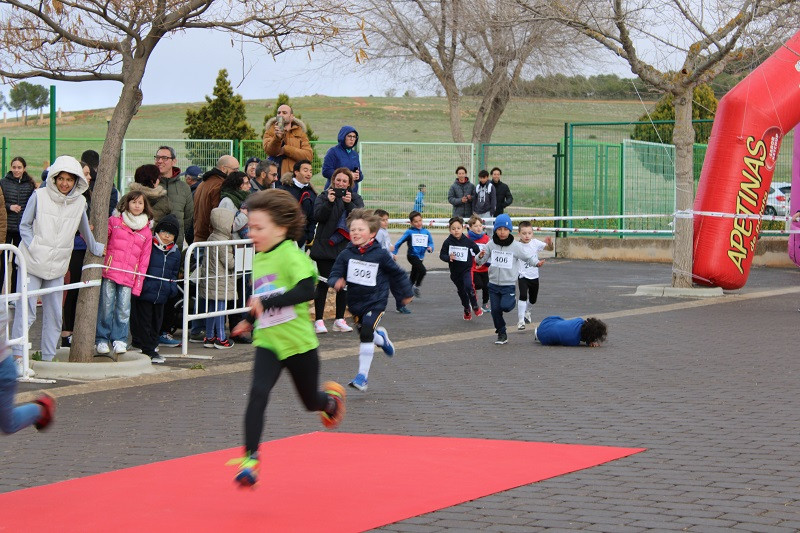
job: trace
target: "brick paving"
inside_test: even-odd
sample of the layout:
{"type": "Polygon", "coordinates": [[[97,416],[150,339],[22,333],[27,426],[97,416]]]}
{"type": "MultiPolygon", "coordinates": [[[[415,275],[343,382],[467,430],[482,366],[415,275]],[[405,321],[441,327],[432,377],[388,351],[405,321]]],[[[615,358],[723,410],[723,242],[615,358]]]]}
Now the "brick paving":
{"type": "MultiPolygon", "coordinates": [[[[746,288],[714,301],[632,296],[637,285],[669,282],[670,265],[552,260],[543,268],[539,301],[533,310],[534,322],[550,314],[605,317],[610,327],[610,339],[601,349],[544,347],[532,343],[532,330],[515,331],[515,311],[510,317],[509,344],[495,347],[490,316],[463,322],[454,289],[445,271],[431,272],[408,317],[393,312],[392,302],[383,323],[398,346],[398,355],[390,360],[376,353],[367,393],[350,392],[343,431],[504,439],[648,448],[643,453],[585,470],[539,482],[385,526],[380,530],[392,532],[489,531],[795,531],[800,530],[800,400],[797,393],[800,370],[796,340],[800,291],[800,272],[786,269],[754,269],[746,288]]],[[[238,346],[226,352],[216,351],[196,378],[162,382],[129,380],[111,382],[109,390],[83,391],[67,381],[46,387],[60,397],[57,422],[50,431],[38,435],[33,429],[0,438],[0,492],[240,445],[252,348],[238,346]]],[[[320,429],[317,417],[304,411],[285,375],[271,396],[264,439],[275,439],[320,429]]],[[[353,333],[321,335],[322,378],[347,382],[356,372],[357,337],[353,333]]],[[[168,360],[174,376],[198,361],[168,360]]],[[[29,395],[43,385],[21,384],[20,391],[29,395]]],[[[169,493],[149,496],[168,501],[169,493]]]]}

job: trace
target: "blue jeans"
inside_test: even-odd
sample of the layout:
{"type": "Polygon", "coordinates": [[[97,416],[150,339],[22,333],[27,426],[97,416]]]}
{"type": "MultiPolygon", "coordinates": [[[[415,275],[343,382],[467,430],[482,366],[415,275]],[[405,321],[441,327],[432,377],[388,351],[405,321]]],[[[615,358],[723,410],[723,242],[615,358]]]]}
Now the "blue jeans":
{"type": "Polygon", "coordinates": [[[506,333],[506,323],[502,314],[504,312],[510,312],[516,305],[515,285],[511,285],[503,286],[490,283],[488,285],[490,299],[491,313],[496,333],[506,333]]]}
{"type": "Polygon", "coordinates": [[[9,355],[0,362],[0,431],[7,434],[12,434],[32,424],[38,420],[41,414],[41,407],[33,402],[15,407],[14,402],[17,386],[17,373],[13,356],[9,355]]]}
{"type": "MultiPolygon", "coordinates": [[[[225,315],[209,317],[205,318],[206,332],[205,336],[212,339],[216,337],[220,340],[224,340],[227,338],[225,330],[225,315]]],[[[207,312],[220,311],[226,309],[226,301],[222,300],[207,300],[207,312]]]]}
{"type": "Polygon", "coordinates": [[[119,341],[126,342],[128,338],[131,307],[131,288],[120,285],[104,277],[101,283],[101,290],[96,331],[96,343],[119,341]]]}

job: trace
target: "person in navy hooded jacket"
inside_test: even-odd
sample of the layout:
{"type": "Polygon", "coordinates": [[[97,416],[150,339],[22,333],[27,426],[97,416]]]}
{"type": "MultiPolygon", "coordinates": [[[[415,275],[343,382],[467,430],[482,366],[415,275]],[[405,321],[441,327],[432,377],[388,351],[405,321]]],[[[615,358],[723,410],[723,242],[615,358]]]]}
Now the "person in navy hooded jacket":
{"type": "Polygon", "coordinates": [[[378,326],[386,308],[390,287],[393,294],[400,298],[400,303],[404,306],[412,301],[413,294],[409,280],[405,272],[375,238],[380,226],[380,219],[372,210],[356,209],[351,212],[347,220],[350,233],[350,243],[337,257],[328,279],[328,284],[339,292],[347,286],[347,305],[354,318],[360,336],[359,369],[356,376],[348,385],[363,392],[367,390],[367,380],[376,345],[382,348],[385,354],[391,357],[396,352],[385,328],[378,326]]]}
{"type": "Polygon", "coordinates": [[[358,142],[358,133],[354,127],[345,124],[340,130],[338,137],[338,144],[330,148],[324,157],[322,169],[322,174],[326,181],[324,189],[328,189],[331,181],[334,176],[334,171],[341,167],[349,169],[354,175],[354,184],[352,188],[353,192],[358,192],[359,184],[364,178],[356,146],[358,142]]]}

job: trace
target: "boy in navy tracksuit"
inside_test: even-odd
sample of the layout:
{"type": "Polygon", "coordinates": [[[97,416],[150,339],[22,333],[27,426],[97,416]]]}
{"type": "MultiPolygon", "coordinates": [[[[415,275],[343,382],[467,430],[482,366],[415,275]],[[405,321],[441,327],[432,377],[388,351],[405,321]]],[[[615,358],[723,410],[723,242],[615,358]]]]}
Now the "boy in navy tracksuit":
{"type": "Polygon", "coordinates": [[[386,307],[390,286],[393,293],[403,298],[402,305],[407,305],[412,299],[413,293],[405,271],[397,265],[393,258],[374,238],[380,227],[380,219],[372,210],[357,209],[352,211],[348,218],[351,242],[338,256],[328,279],[329,285],[338,291],[347,286],[347,305],[353,316],[360,335],[359,368],[357,375],[348,385],[361,391],[366,391],[369,371],[373,357],[375,345],[380,346],[386,355],[391,357],[396,352],[384,327],[377,327],[386,307]]]}
{"type": "Polygon", "coordinates": [[[408,240],[408,247],[407,258],[411,266],[410,281],[413,287],[413,294],[417,297],[421,297],[421,283],[427,271],[423,263],[423,260],[426,252],[433,252],[434,246],[433,238],[427,229],[422,228],[422,217],[420,213],[416,211],[412,211],[409,215],[409,219],[412,227],[407,230],[396,243],[393,250],[393,254],[396,255],[402,244],[408,240]]]}
{"type": "Polygon", "coordinates": [[[448,263],[450,271],[451,280],[455,285],[464,311],[463,320],[471,320],[471,310],[474,310],[475,316],[480,317],[484,312],[478,305],[472,279],[471,268],[473,264],[473,256],[480,252],[478,245],[463,233],[464,226],[462,217],[455,216],[448,221],[450,235],[443,243],[439,255],[440,259],[448,263]]]}
{"type": "Polygon", "coordinates": [[[164,363],[165,360],[157,351],[166,301],[178,294],[177,279],[181,263],[181,253],[175,242],[180,230],[178,219],[172,214],[168,214],[154,227],[151,256],[141,294],[131,298],[131,323],[132,345],[141,349],[143,353],[150,357],[152,363],[164,363]]]}

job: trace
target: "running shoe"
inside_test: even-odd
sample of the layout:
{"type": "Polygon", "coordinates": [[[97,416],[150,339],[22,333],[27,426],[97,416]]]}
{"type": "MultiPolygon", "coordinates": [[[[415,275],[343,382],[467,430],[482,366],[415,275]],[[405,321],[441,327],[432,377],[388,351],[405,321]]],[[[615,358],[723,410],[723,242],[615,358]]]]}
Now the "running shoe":
{"type": "Polygon", "coordinates": [[[113,349],[115,354],[123,354],[127,352],[127,345],[124,341],[120,341],[118,340],[113,342],[113,349]]]}
{"type": "Polygon", "coordinates": [[[35,428],[40,431],[46,429],[53,421],[56,404],[55,398],[47,394],[42,394],[33,402],[42,406],[42,413],[34,424],[35,428]]]}
{"type": "Polygon", "coordinates": [[[411,312],[406,306],[396,307],[396,311],[401,314],[411,314],[411,312]]]}
{"type": "Polygon", "coordinates": [[[235,477],[235,482],[241,486],[247,488],[257,484],[260,464],[258,458],[258,453],[253,453],[251,454],[247,454],[243,457],[230,460],[225,465],[234,465],[238,466],[238,471],[235,477]]]}
{"type": "Polygon", "coordinates": [[[325,411],[320,411],[320,418],[323,425],[328,429],[334,429],[339,426],[345,416],[346,408],[346,393],[344,387],[337,383],[332,381],[328,381],[322,384],[323,391],[335,402],[336,408],[333,414],[330,414],[325,411]]]}
{"type": "Polygon", "coordinates": [[[380,346],[384,352],[388,357],[392,357],[395,353],[395,349],[393,343],[388,337],[388,333],[384,327],[378,327],[375,331],[376,334],[383,338],[383,346],[380,346]]]}
{"type": "Polygon", "coordinates": [[[316,320],[314,324],[316,334],[323,334],[328,333],[328,331],[325,325],[323,320],[316,320]]]}
{"type": "Polygon", "coordinates": [[[174,338],[171,334],[167,333],[162,333],[159,337],[158,341],[159,345],[171,347],[177,346],[181,344],[180,340],[174,338]]]}
{"type": "Polygon", "coordinates": [[[523,321],[519,321],[517,325],[517,330],[525,330],[525,322],[523,321]]]}
{"type": "Polygon", "coordinates": [[[475,317],[479,317],[483,315],[484,313],[484,311],[479,307],[477,307],[473,309],[473,314],[474,312],[475,317]]]}
{"type": "Polygon", "coordinates": [[[413,293],[416,298],[421,298],[421,288],[418,286],[414,286],[413,289],[413,293]]]}
{"type": "Polygon", "coordinates": [[[111,350],[107,342],[102,341],[96,344],[96,350],[98,354],[109,354],[111,350]]]}
{"type": "Polygon", "coordinates": [[[214,348],[223,350],[232,348],[235,344],[228,339],[215,339],[215,341],[213,345],[214,348]]]}
{"type": "Polygon", "coordinates": [[[466,321],[470,321],[472,317],[470,312],[467,310],[468,311],[464,311],[463,318],[466,321]]]}
{"type": "Polygon", "coordinates": [[[502,345],[507,343],[508,342],[506,333],[499,333],[497,336],[497,341],[496,339],[495,344],[502,345]]]}
{"type": "Polygon", "coordinates": [[[336,319],[333,324],[332,331],[343,332],[350,332],[354,329],[350,327],[343,318],[341,319],[336,319]]]}
{"type": "Polygon", "coordinates": [[[367,378],[362,374],[358,374],[348,385],[359,390],[360,391],[364,392],[368,389],[367,378]]]}
{"type": "Polygon", "coordinates": [[[527,325],[528,324],[532,323],[531,314],[531,312],[530,311],[526,311],[524,314],[524,321],[527,325]]]}
{"type": "Polygon", "coordinates": [[[214,337],[210,338],[208,337],[204,337],[203,342],[203,346],[206,348],[213,348],[215,347],[215,343],[218,339],[214,337]]]}

